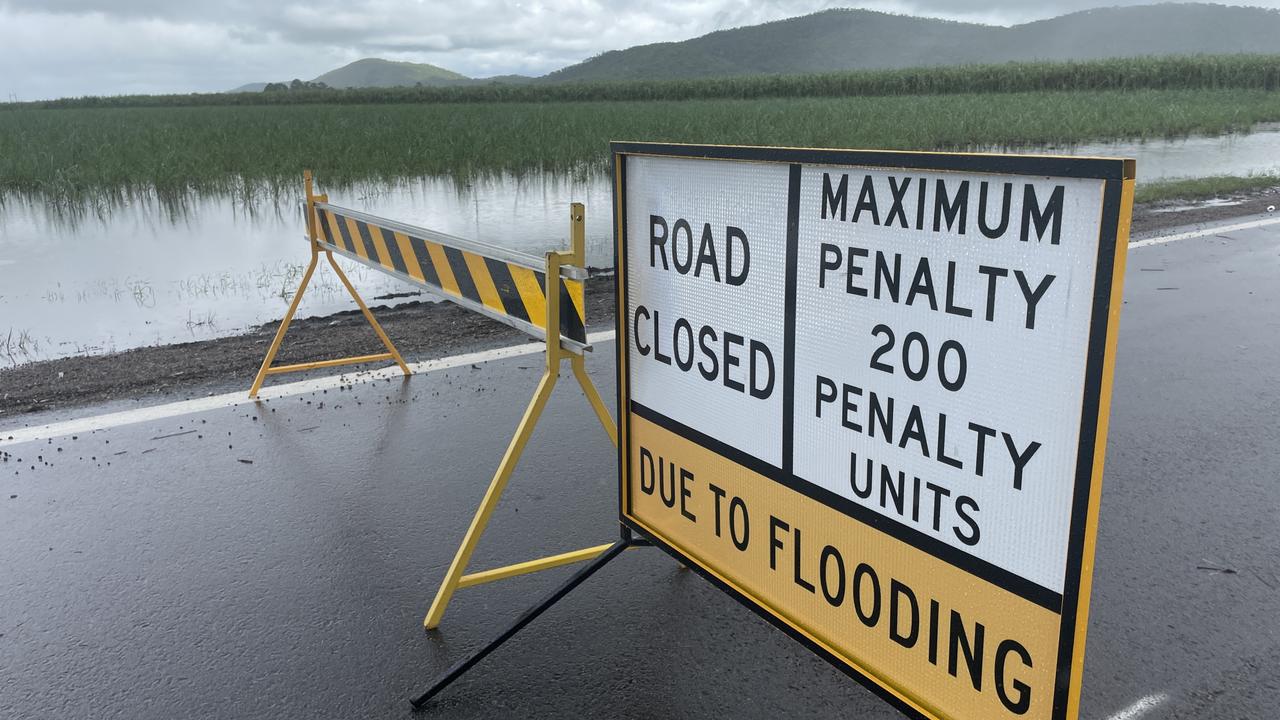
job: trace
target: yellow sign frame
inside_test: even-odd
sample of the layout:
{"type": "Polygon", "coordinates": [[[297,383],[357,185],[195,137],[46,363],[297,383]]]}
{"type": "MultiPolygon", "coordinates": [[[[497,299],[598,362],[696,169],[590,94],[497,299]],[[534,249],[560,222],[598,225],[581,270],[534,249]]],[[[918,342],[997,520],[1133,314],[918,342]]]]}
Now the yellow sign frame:
{"type": "MultiPolygon", "coordinates": [[[[616,425],[606,405],[587,374],[583,353],[566,351],[555,336],[545,342],[545,369],[533,396],[450,565],[424,620],[424,626],[428,631],[437,628],[456,589],[477,585],[593,559],[610,549],[611,544],[604,544],[485,571],[464,575],[471,556],[494,510],[558,380],[562,362],[569,362],[573,374],[599,421],[615,446],[618,441],[616,425]]],[[[561,293],[557,292],[563,266],[585,267],[585,206],[574,202],[571,206],[571,248],[568,252],[554,251],[546,253],[546,328],[561,328],[561,293]]]]}

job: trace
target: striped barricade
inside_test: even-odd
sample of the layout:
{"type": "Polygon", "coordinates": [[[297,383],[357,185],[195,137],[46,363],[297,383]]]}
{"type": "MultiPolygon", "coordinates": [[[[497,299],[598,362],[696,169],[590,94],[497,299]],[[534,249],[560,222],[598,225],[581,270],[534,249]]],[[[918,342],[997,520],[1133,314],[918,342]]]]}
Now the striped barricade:
{"type": "MultiPolygon", "coordinates": [[[[546,293],[545,259],[392,221],[322,202],[315,204],[320,246],[411,283],[425,287],[457,303],[541,338],[545,338],[546,293]]],[[[583,304],[585,271],[573,266],[562,266],[559,293],[561,306],[559,331],[565,344],[579,352],[586,346],[585,319],[583,304]]]]}
{"type": "Polygon", "coordinates": [[[570,211],[570,249],[536,256],[409,225],[330,204],[327,195],[313,194],[311,173],[305,173],[307,239],[313,256],[249,392],[254,398],[269,375],[358,363],[393,361],[409,376],[409,367],[333,257],[335,253],[425,289],[449,301],[512,326],[545,341],[546,369],[437,593],[424,624],[429,630],[437,627],[455,590],[594,558],[611,546],[606,544],[480,572],[465,574],[469,560],[559,377],[561,363],[567,361],[603,427],[616,446],[617,436],[615,422],[586,372],[583,353],[589,349],[585,329],[585,207],[575,202],[570,211]],[[279,366],[274,365],[275,357],[315,269],[322,253],[386,348],[385,353],[279,366]],[[558,328],[554,343],[548,340],[547,328],[558,328]]]}

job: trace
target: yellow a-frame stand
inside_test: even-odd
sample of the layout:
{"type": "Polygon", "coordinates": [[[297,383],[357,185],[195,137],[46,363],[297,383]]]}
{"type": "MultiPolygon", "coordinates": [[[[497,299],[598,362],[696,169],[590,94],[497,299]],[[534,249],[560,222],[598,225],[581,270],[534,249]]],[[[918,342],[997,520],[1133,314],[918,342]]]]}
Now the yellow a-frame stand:
{"type": "MultiPolygon", "coordinates": [[[[578,268],[566,275],[579,280],[585,267],[585,207],[579,203],[573,203],[570,215],[570,251],[551,251],[545,255],[545,346],[546,367],[536,390],[469,526],[424,621],[425,628],[434,629],[439,625],[447,606],[456,590],[595,558],[612,546],[606,544],[471,574],[464,574],[474,550],[503,493],[512,473],[559,378],[562,363],[568,361],[573,373],[610,439],[617,445],[617,429],[608,409],[587,374],[580,343],[561,343],[562,266],[578,268]]],[[[251,387],[250,397],[257,397],[265,378],[271,375],[352,364],[394,360],[406,376],[412,374],[403,359],[320,238],[317,203],[328,204],[328,196],[313,194],[312,175],[308,170],[304,175],[306,198],[306,226],[311,248],[311,260],[251,387]],[[279,348],[314,272],[322,252],[387,350],[385,353],[279,366],[273,366],[279,348]]],[[[458,298],[445,295],[446,299],[461,302],[458,298]]]]}
{"type": "Polygon", "coordinates": [[[545,278],[546,316],[545,369],[535,392],[498,467],[424,620],[424,625],[428,630],[437,628],[456,589],[492,582],[595,558],[611,548],[613,544],[604,544],[471,574],[464,574],[472,554],[496,507],[541,414],[558,380],[562,362],[568,361],[574,375],[613,444],[617,446],[617,427],[601,397],[586,372],[583,354],[564,350],[559,342],[561,265],[585,268],[585,207],[578,202],[571,205],[571,250],[547,253],[545,278]]]}
{"type": "Polygon", "coordinates": [[[322,248],[318,241],[315,202],[328,202],[327,194],[313,195],[312,173],[308,170],[303,173],[306,197],[306,226],[311,248],[311,260],[296,291],[249,391],[249,398],[256,398],[267,376],[336,366],[393,360],[407,377],[412,373],[402,357],[351,283],[334,259],[331,250],[322,248]],[[359,356],[279,366],[273,366],[276,355],[315,270],[322,251],[332,268],[346,289],[356,302],[365,318],[386,348],[386,353],[359,356]]]}

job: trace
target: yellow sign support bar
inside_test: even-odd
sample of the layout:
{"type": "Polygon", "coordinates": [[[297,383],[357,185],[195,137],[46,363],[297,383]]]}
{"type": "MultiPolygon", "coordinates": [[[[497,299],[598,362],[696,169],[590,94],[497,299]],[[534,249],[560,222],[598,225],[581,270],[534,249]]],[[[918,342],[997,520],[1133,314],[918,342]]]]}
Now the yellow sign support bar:
{"type": "Polygon", "coordinates": [[[485,571],[464,575],[460,578],[457,587],[462,588],[478,585],[575,563],[591,559],[608,549],[611,543],[592,547],[485,571]]]}
{"type": "MultiPolygon", "coordinates": [[[[583,354],[565,351],[553,335],[545,344],[546,362],[544,373],[447,572],[424,621],[426,629],[437,628],[454,593],[458,589],[548,569],[595,558],[612,546],[606,544],[471,574],[464,574],[474,550],[499,501],[540,416],[558,380],[562,362],[568,361],[582,390],[612,442],[617,445],[617,428],[607,407],[586,372],[583,354]]],[[[561,294],[559,290],[562,265],[585,267],[585,207],[578,202],[571,205],[571,249],[567,252],[550,252],[546,254],[545,293],[545,328],[561,328],[561,294]]]]}
{"type": "Polygon", "coordinates": [[[407,377],[411,372],[400,354],[373,315],[348,278],[335,261],[331,251],[323,248],[323,253],[334,271],[346,289],[356,302],[365,318],[386,348],[386,353],[343,358],[278,366],[273,366],[277,353],[316,268],[322,248],[318,241],[315,203],[328,201],[327,195],[313,195],[312,173],[308,170],[303,173],[306,196],[306,225],[311,248],[311,260],[276,333],[249,392],[249,397],[256,398],[267,376],[272,375],[346,365],[393,360],[407,377]]]}

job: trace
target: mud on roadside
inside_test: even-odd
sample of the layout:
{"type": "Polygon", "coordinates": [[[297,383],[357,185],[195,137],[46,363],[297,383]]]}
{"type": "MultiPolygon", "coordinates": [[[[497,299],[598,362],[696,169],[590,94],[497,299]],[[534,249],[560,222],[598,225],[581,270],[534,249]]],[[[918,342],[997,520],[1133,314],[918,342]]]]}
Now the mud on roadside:
{"type": "Polygon", "coordinates": [[[1261,215],[1279,211],[1268,208],[1280,208],[1280,187],[1250,190],[1226,195],[1213,199],[1223,204],[1207,205],[1188,200],[1170,200],[1140,204],[1134,207],[1132,235],[1148,234],[1176,227],[1221,222],[1248,216],[1261,215]]]}
{"type": "MultiPolygon", "coordinates": [[[[114,354],[74,357],[31,363],[0,371],[0,419],[15,419],[29,413],[77,407],[105,401],[129,398],[147,404],[187,398],[249,385],[279,324],[275,322],[256,327],[244,334],[205,341],[139,348],[114,354]]],[[[447,302],[418,301],[392,307],[374,306],[376,316],[407,360],[412,362],[527,341],[527,334],[447,302]]],[[[382,351],[379,341],[356,309],[330,316],[295,320],[276,362],[295,363],[382,351]]],[[[1139,235],[1190,224],[1218,222],[1233,218],[1266,213],[1271,206],[1280,204],[1280,187],[1233,195],[1238,204],[1184,208],[1175,200],[1135,207],[1133,233],[1139,235]]],[[[614,280],[612,275],[599,275],[588,281],[586,315],[591,329],[612,327],[614,314],[614,280]]]]}
{"type": "MultiPolygon", "coordinates": [[[[31,363],[0,370],[0,419],[124,398],[137,399],[148,405],[242,387],[247,391],[279,324],[274,322],[255,327],[244,334],[195,342],[138,348],[114,354],[74,357],[31,363]]],[[[372,305],[371,310],[407,361],[412,362],[532,340],[525,333],[449,302],[414,301],[391,307],[372,305]]],[[[382,345],[354,304],[352,310],[323,317],[296,319],[291,325],[276,361],[277,365],[383,352],[382,345]]],[[[592,277],[586,289],[586,313],[590,330],[613,323],[613,276],[592,277]]],[[[324,374],[341,372],[330,367],[324,374]]]]}

